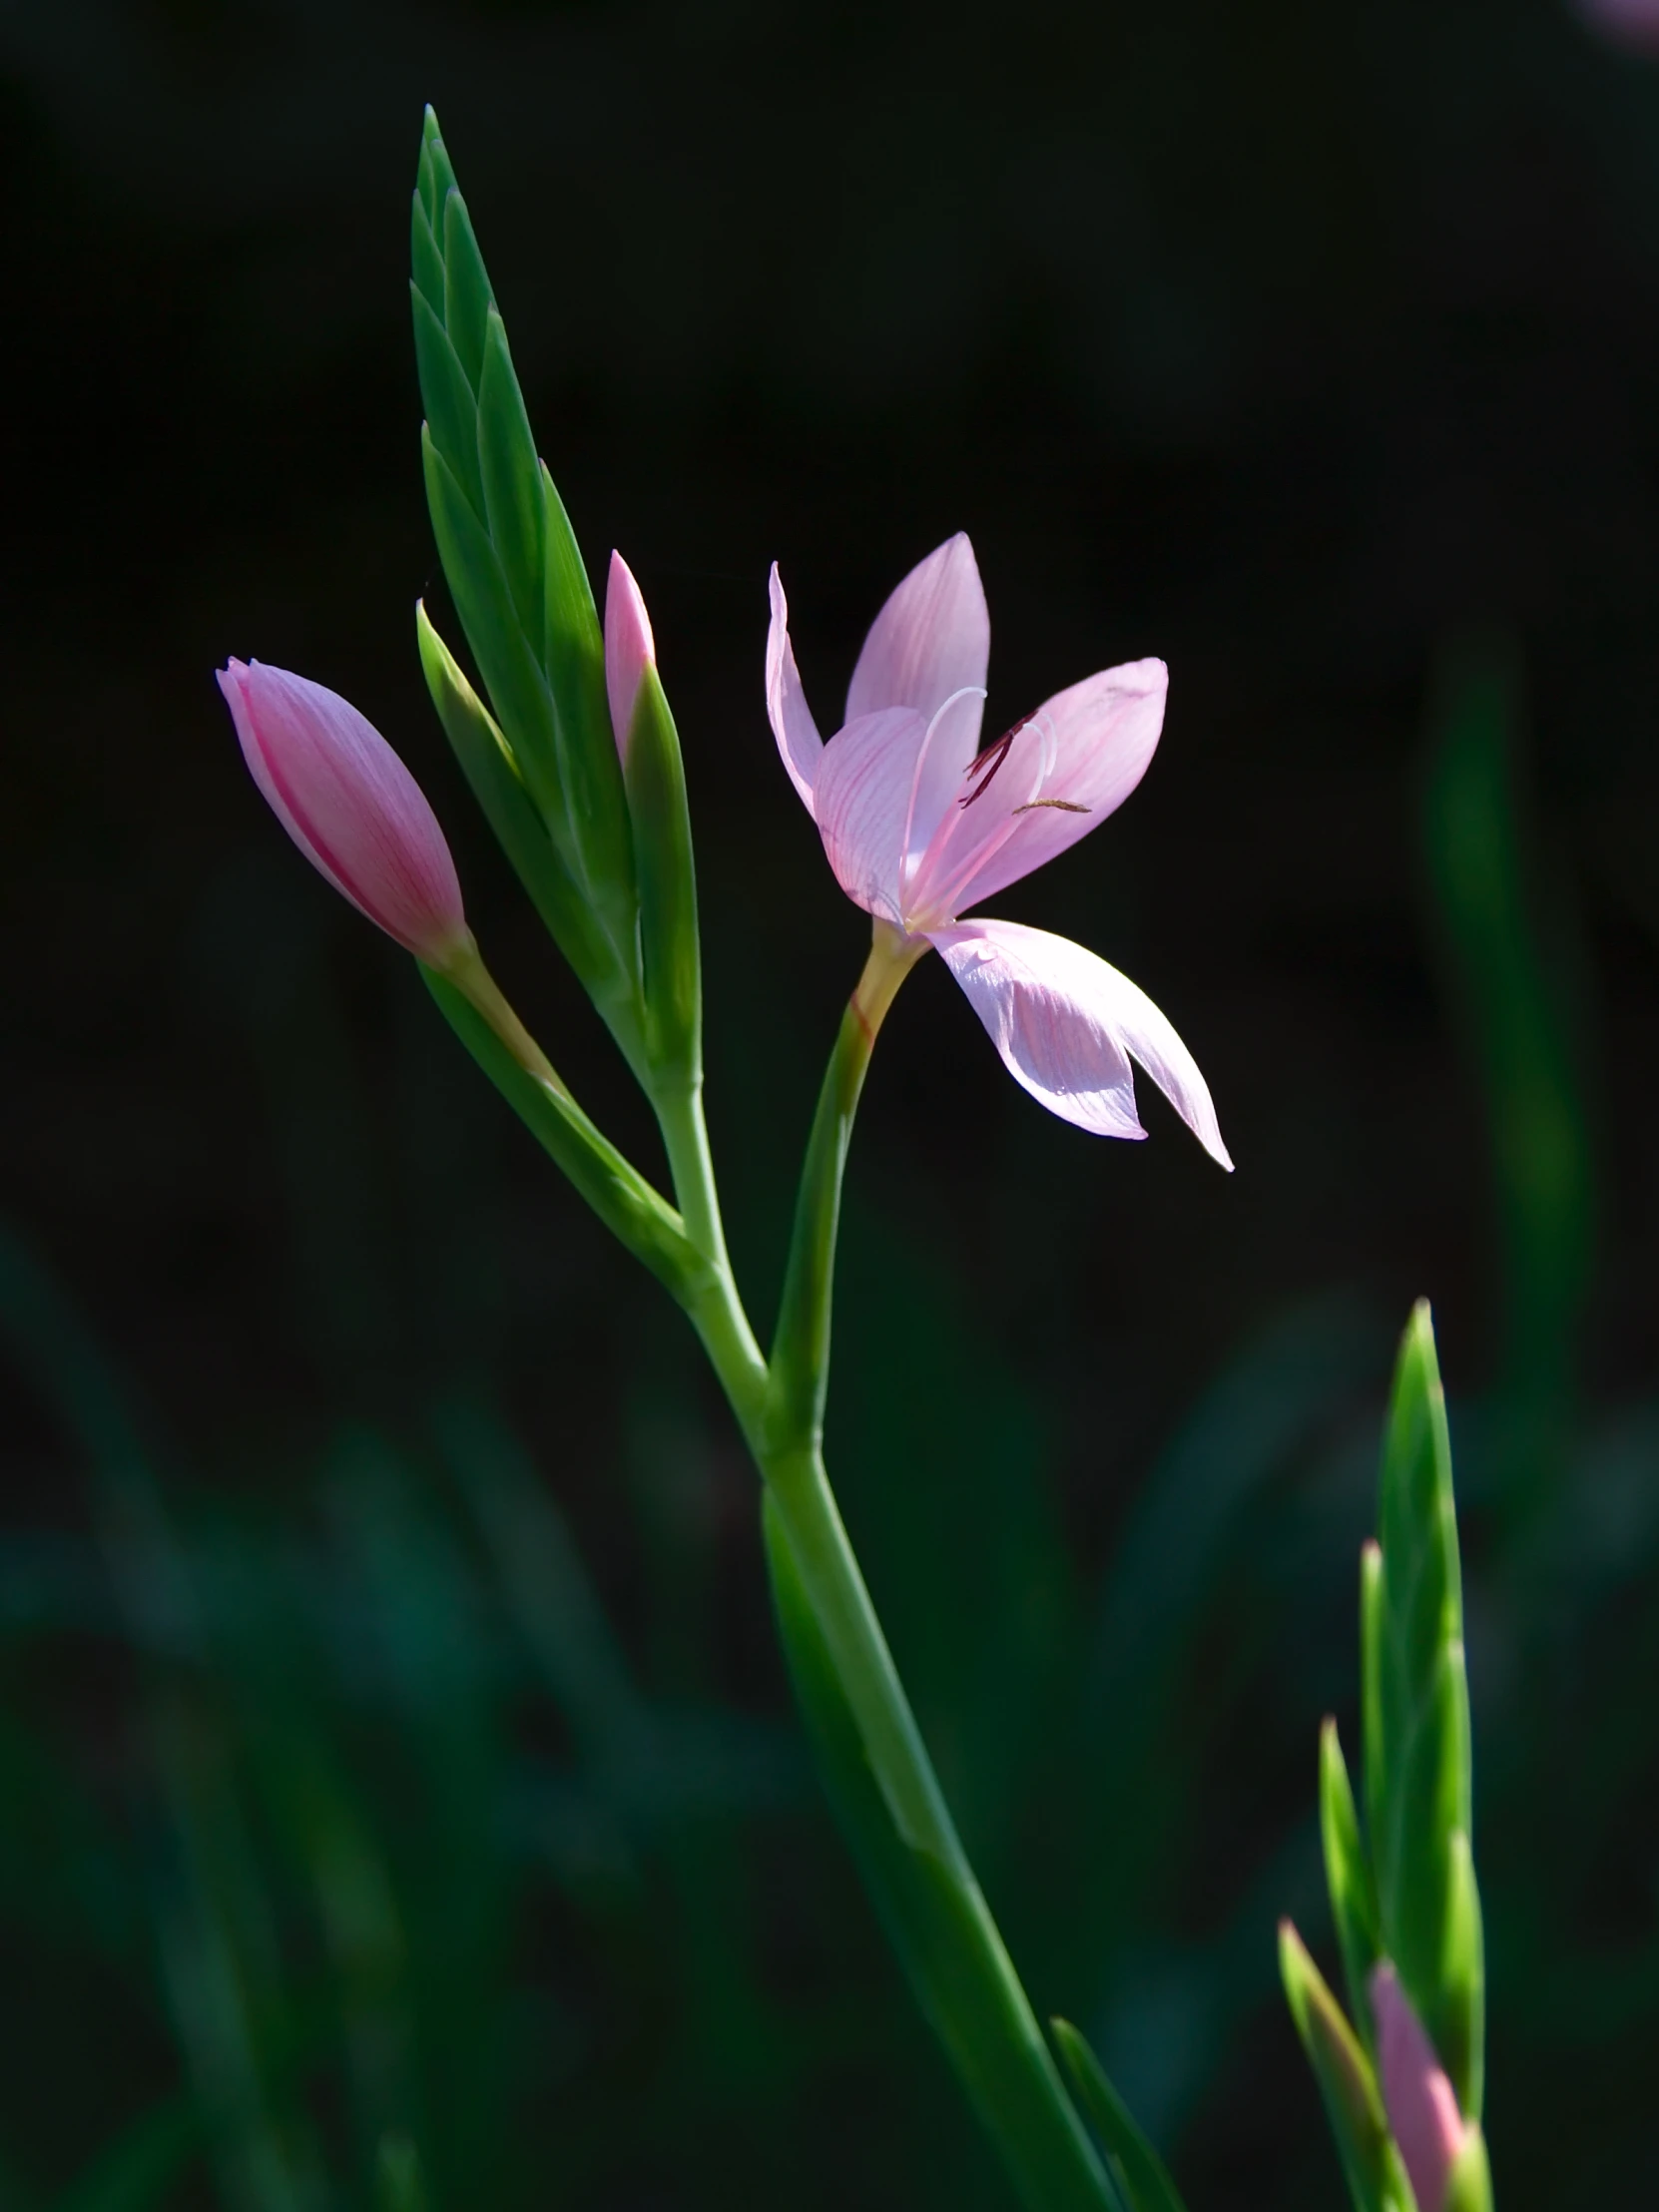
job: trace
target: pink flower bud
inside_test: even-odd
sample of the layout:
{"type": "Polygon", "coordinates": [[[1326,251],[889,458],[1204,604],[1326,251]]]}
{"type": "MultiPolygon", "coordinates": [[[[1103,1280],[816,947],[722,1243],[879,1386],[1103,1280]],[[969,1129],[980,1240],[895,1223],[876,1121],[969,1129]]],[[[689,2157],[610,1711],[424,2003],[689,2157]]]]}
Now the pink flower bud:
{"type": "Polygon", "coordinates": [[[398,757],[355,707],[322,686],[277,668],[233,660],[216,676],[233,716],[244,756],[258,787],[297,846],[332,885],[389,935],[428,965],[443,966],[469,938],[456,874],[446,840],[427,800],[398,757]]]}
{"type": "Polygon", "coordinates": [[[640,684],[647,669],[655,665],[654,639],[647,611],[635,579],[619,554],[613,550],[608,579],[604,628],[606,681],[612,723],[619,754],[626,761],[631,726],[640,684]]]}
{"type": "Polygon", "coordinates": [[[1390,1963],[1382,1962],[1372,1973],[1370,1987],[1379,2040],[1382,2093],[1389,2129],[1398,2148],[1420,2212],[1442,2212],[1449,2175],[1469,2133],[1450,2082],[1390,1963]]]}

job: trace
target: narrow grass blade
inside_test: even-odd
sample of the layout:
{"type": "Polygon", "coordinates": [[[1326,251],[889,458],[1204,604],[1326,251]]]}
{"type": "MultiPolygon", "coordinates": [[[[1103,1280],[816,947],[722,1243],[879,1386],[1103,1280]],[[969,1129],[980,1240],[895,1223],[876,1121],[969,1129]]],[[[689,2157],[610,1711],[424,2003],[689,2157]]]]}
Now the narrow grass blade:
{"type": "Polygon", "coordinates": [[[1183,2201],[1160,2157],[1139,2128],[1085,2038],[1071,2023],[1057,2017],[1049,2025],[1082,2108],[1114,2159],[1131,2212],[1185,2212],[1183,2201]]]}

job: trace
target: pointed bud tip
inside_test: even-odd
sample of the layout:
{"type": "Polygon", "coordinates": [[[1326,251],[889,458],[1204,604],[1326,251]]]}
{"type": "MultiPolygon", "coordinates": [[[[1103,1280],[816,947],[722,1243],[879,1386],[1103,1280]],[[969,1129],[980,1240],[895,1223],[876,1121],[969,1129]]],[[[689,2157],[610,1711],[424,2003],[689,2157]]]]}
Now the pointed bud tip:
{"type": "Polygon", "coordinates": [[[626,762],[629,737],[640,685],[648,668],[655,667],[655,646],[651,624],[639,587],[621,554],[613,549],[607,584],[604,626],[605,675],[613,732],[620,757],[626,762]]]}

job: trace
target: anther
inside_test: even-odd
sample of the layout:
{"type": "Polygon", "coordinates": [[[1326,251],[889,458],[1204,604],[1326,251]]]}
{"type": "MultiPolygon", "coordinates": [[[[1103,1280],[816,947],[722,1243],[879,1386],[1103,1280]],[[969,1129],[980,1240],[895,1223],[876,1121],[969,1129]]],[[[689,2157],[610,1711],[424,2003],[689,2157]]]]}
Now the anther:
{"type": "Polygon", "coordinates": [[[1005,762],[1014,739],[1033,719],[1028,715],[1016,723],[991,747],[979,753],[963,772],[968,779],[977,779],[975,788],[959,799],[958,804],[963,810],[984,794],[1005,762]]]}

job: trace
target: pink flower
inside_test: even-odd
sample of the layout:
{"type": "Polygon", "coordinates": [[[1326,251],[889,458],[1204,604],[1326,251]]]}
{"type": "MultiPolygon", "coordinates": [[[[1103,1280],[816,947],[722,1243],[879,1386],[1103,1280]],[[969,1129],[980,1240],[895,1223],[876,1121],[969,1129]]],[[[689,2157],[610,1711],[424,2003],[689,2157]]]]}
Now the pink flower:
{"type": "Polygon", "coordinates": [[[852,900],[912,938],[923,937],[941,952],[1015,1078],[1049,1110],[1095,1134],[1141,1138],[1130,1059],[1139,1063],[1171,1100],[1214,1158],[1231,1169],[1207,1085],[1169,1021],[1131,981],[1078,944],[1022,924],[961,915],[1065,849],[1109,816],[1139,783],[1160,737],[1168,672],[1154,659],[1102,672],[1055,695],[982,753],[978,749],[989,645],[988,611],[969,539],[958,534],[926,558],[895,588],[870,629],[851,678],[843,727],[825,744],[806,702],[789,637],[786,596],[774,566],[767,668],[768,711],[787,771],[819,828],[833,874],[852,900]]]}
{"type": "Polygon", "coordinates": [[[1398,2148],[1420,2212],[1442,2212],[1450,2172],[1470,2131],[1459,2111],[1453,2088],[1390,1963],[1384,1962],[1374,1969],[1370,1985],[1379,2038],[1382,2095],[1390,2131],[1398,2148]]]}
{"type": "Polygon", "coordinates": [[[358,711],[337,694],[299,676],[255,662],[232,661],[216,677],[230,708],[245,758],[258,787],[297,846],[334,887],[401,945],[431,966],[442,967],[470,940],[454,865],[441,829],[426,799],[396,754],[358,711]]]}
{"type": "Polygon", "coordinates": [[[638,585],[620,554],[613,550],[608,579],[604,623],[605,674],[612,725],[620,756],[626,762],[630,732],[639,689],[646,670],[656,664],[652,628],[638,585]]]}
{"type": "Polygon", "coordinates": [[[1659,55],[1659,0],[1577,0],[1578,11],[1589,24],[1613,42],[1650,55],[1659,55]]]}

